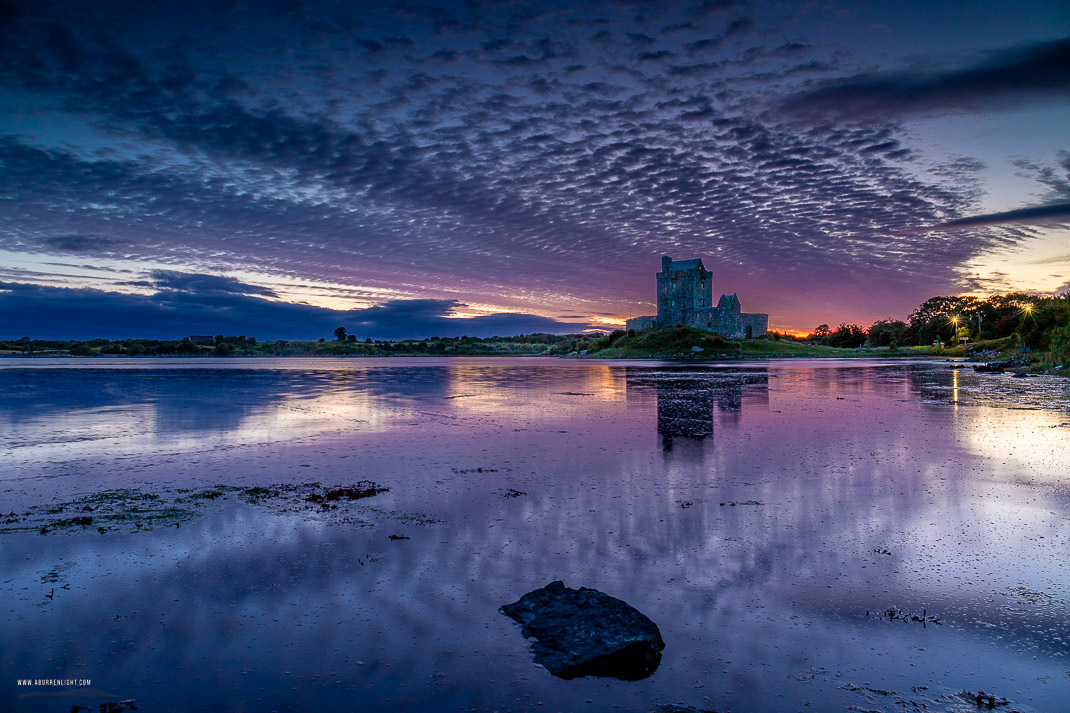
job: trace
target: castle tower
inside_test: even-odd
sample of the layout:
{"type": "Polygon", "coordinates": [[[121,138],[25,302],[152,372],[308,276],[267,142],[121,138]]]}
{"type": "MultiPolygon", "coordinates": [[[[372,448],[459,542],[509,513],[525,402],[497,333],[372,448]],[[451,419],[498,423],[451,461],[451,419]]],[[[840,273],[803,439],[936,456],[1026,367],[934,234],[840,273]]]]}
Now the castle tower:
{"type": "Polygon", "coordinates": [[[635,317],[626,322],[626,329],[648,329],[652,327],[663,328],[682,325],[718,334],[729,339],[746,339],[758,337],[768,332],[768,314],[742,314],[739,298],[735,295],[723,295],[716,306],[712,300],[712,273],[704,268],[701,259],[675,261],[669,256],[662,256],[662,271],[656,274],[658,315],[635,317]]]}
{"type": "Polygon", "coordinates": [[[707,319],[712,307],[712,273],[704,268],[701,259],[674,261],[668,256],[662,256],[662,271],[657,274],[657,291],[658,305],[657,326],[662,328],[677,325],[699,326],[699,322],[707,319]]]}

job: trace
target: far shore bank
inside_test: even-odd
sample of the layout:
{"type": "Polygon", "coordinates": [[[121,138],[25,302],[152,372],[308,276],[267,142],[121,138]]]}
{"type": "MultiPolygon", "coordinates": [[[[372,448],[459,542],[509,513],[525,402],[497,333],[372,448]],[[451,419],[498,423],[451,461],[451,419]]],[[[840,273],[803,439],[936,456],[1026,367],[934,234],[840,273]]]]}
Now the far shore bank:
{"type": "MultiPolygon", "coordinates": [[[[213,354],[90,355],[74,355],[67,353],[0,353],[0,365],[9,360],[26,360],[56,362],[75,361],[84,362],[103,361],[150,362],[164,360],[177,360],[191,362],[211,362],[244,360],[293,359],[298,360],[412,358],[420,359],[437,358],[541,358],[588,362],[607,361],[662,362],[694,365],[757,362],[809,361],[813,360],[852,361],[871,360],[913,362],[953,362],[949,367],[965,368],[993,362],[946,350],[931,349],[927,352],[916,349],[904,349],[897,351],[878,349],[836,349],[834,354],[824,349],[795,353],[748,351],[744,353],[727,353],[721,354],[689,353],[658,355],[625,355],[587,354],[550,355],[543,353],[487,353],[439,355],[429,354],[294,354],[286,355],[264,354],[248,354],[225,356],[213,354]]],[[[996,362],[1004,365],[1006,375],[1042,375],[1069,376],[1070,372],[1059,366],[1051,367],[1019,361],[996,362]]]]}
{"type": "Polygon", "coordinates": [[[755,360],[827,359],[934,360],[948,359],[977,363],[998,363],[1010,373],[1067,375],[1066,365],[1054,362],[1047,353],[1015,348],[1007,339],[955,345],[834,346],[790,338],[775,333],[752,339],[728,340],[709,332],[683,327],[615,332],[608,334],[580,334],[566,335],[534,334],[509,337],[455,337],[395,340],[287,340],[259,341],[254,338],[218,336],[204,340],[97,339],[84,341],[19,339],[0,343],[0,360],[16,358],[60,360],[73,359],[99,359],[148,360],[166,358],[189,360],[245,358],[298,358],[302,359],[408,357],[553,357],[581,360],[604,360],[667,361],[681,363],[737,362],[755,360]]]}

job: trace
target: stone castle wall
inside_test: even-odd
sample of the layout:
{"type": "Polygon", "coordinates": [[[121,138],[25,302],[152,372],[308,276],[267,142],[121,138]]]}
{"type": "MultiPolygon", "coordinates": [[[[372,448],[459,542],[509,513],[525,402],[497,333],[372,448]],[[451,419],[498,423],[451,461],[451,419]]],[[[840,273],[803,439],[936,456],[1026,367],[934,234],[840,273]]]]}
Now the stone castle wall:
{"type": "Polygon", "coordinates": [[[643,316],[627,320],[625,328],[629,330],[640,330],[649,328],[654,326],[656,322],[656,316],[643,316]]]}

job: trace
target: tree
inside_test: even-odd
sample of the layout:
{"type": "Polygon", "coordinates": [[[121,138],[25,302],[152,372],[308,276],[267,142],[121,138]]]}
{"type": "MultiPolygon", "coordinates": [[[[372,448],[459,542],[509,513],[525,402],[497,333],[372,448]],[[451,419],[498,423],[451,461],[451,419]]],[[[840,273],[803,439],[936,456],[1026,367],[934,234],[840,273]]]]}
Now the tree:
{"type": "Polygon", "coordinates": [[[340,326],[333,331],[335,336],[338,341],[343,342],[346,340],[346,328],[340,326]]]}
{"type": "Polygon", "coordinates": [[[870,345],[875,347],[898,346],[902,344],[906,335],[909,326],[904,322],[900,320],[886,319],[875,321],[868,331],[868,338],[870,345]]]}
{"type": "Polygon", "coordinates": [[[952,318],[968,319],[978,311],[982,303],[974,296],[937,296],[929,299],[912,312],[909,318],[909,335],[915,344],[927,344],[937,341],[954,340],[957,336],[957,330],[952,322],[952,318]]]}
{"type": "Polygon", "coordinates": [[[1070,326],[1062,326],[1052,330],[1050,337],[1050,349],[1053,360],[1059,363],[1065,363],[1070,362],[1070,326]]]}
{"type": "Polygon", "coordinates": [[[856,348],[862,346],[866,340],[866,333],[860,325],[841,323],[835,332],[828,336],[827,341],[829,346],[844,348],[856,348]]]}
{"type": "Polygon", "coordinates": [[[357,338],[356,335],[351,334],[347,334],[346,339],[347,343],[352,344],[357,342],[357,338]]]}
{"type": "Polygon", "coordinates": [[[829,337],[831,331],[828,324],[821,324],[815,328],[809,338],[823,340],[829,337]]]}

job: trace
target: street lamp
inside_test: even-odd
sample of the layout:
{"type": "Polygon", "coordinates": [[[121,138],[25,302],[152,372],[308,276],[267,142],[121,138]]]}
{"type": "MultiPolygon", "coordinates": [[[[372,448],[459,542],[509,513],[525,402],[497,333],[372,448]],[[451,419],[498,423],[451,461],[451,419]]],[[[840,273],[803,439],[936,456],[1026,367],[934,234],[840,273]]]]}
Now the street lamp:
{"type": "Polygon", "coordinates": [[[964,325],[961,328],[959,325],[960,319],[957,315],[952,317],[953,332],[954,337],[953,342],[964,342],[968,340],[968,327],[964,325]]]}
{"type": "Polygon", "coordinates": [[[1024,343],[1026,341],[1023,336],[1024,318],[1031,316],[1033,308],[1033,304],[1025,304],[1022,309],[1022,319],[1019,320],[1016,336],[1019,343],[1019,353],[1027,353],[1030,349],[1029,345],[1024,343]]]}

